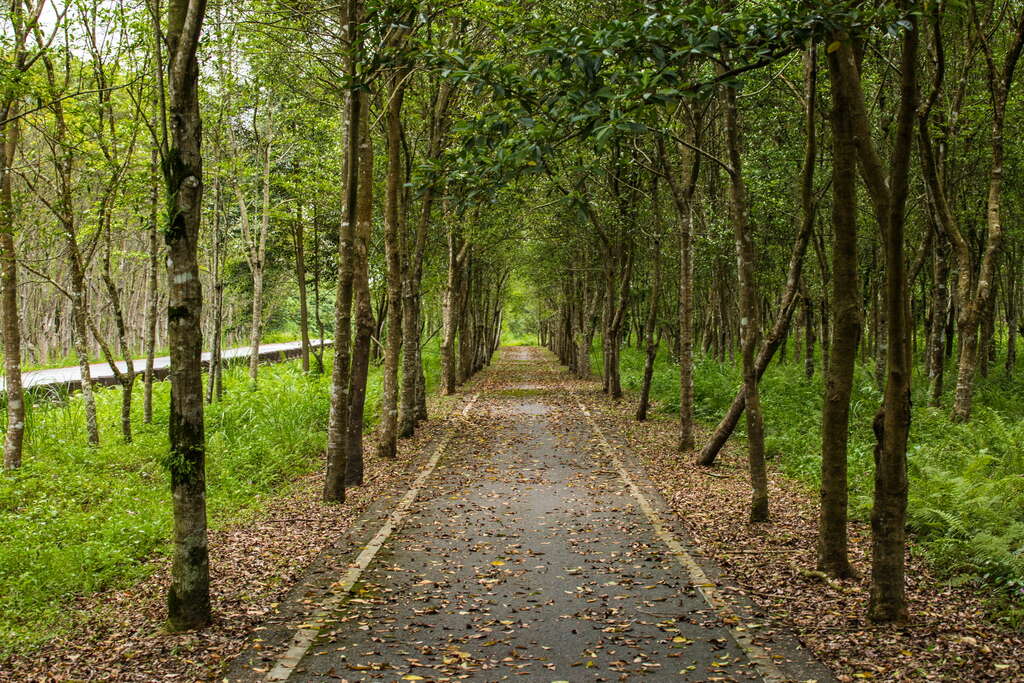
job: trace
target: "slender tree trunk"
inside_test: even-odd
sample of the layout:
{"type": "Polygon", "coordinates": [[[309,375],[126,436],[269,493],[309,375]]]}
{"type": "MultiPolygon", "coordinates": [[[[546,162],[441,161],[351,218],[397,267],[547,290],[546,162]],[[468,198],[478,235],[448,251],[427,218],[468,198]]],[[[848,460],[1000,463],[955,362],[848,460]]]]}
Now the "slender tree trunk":
{"type": "MultiPolygon", "coordinates": [[[[355,224],[358,207],[360,124],[363,116],[361,99],[353,88],[347,95],[347,117],[344,139],[346,157],[344,165],[345,186],[343,215],[339,231],[339,267],[335,308],[335,355],[332,377],[331,407],[328,426],[327,465],[324,489],[324,501],[340,503],[345,501],[345,475],[347,468],[347,448],[350,364],[351,314],[353,279],[353,248],[355,224]]],[[[357,31],[361,6],[359,0],[346,0],[342,18],[346,25],[347,35],[353,40],[358,40],[357,31]]],[[[346,63],[347,72],[355,77],[355,52],[350,50],[346,63]]]]}
{"type": "Polygon", "coordinates": [[[1018,296],[1017,287],[1017,277],[1018,269],[1015,253],[1011,252],[1008,259],[1008,268],[1006,284],[1004,291],[1005,308],[1007,328],[1007,349],[1005,363],[1005,373],[1006,377],[1012,377],[1015,369],[1017,353],[1017,300],[1018,296]]]}
{"type": "MultiPolygon", "coordinates": [[[[663,140],[660,136],[657,141],[659,158],[666,175],[674,202],[679,230],[679,252],[680,256],[678,322],[678,357],[680,372],[679,397],[679,429],[677,447],[680,452],[689,452],[695,447],[695,437],[693,379],[694,300],[693,293],[693,201],[700,169],[701,157],[686,146],[678,145],[683,171],[682,183],[676,182],[676,175],[670,167],[663,140]]],[[[691,125],[691,144],[695,146],[699,141],[697,134],[698,126],[691,125]]]]}
{"type": "MultiPolygon", "coordinates": [[[[373,200],[373,148],[366,115],[361,122],[359,173],[359,193],[354,240],[352,278],[356,324],[350,377],[346,469],[346,486],[357,486],[363,484],[364,474],[363,451],[363,425],[367,379],[372,338],[375,327],[369,283],[369,252],[372,224],[373,200]]],[[[369,106],[366,93],[360,93],[362,110],[368,112],[369,106]]]]}
{"type": "Polygon", "coordinates": [[[442,337],[441,348],[442,390],[446,396],[455,394],[457,378],[457,360],[455,356],[455,338],[458,325],[457,314],[462,305],[460,297],[462,273],[460,269],[468,251],[469,243],[459,238],[456,226],[452,226],[449,231],[449,257],[447,281],[443,296],[442,309],[442,337]]]}
{"type": "MultiPolygon", "coordinates": [[[[660,238],[655,238],[652,247],[652,254],[654,274],[649,296],[650,300],[647,321],[647,344],[645,364],[641,393],[636,414],[636,421],[643,421],[647,419],[650,391],[654,367],[658,349],[660,333],[656,333],[658,300],[660,295],[661,285],[661,245],[660,238]]],[[[653,201],[657,202],[657,193],[655,192],[653,201]]]]}
{"type": "Polygon", "coordinates": [[[740,291],[740,321],[745,409],[747,417],[748,461],[753,492],[749,517],[751,522],[760,522],[769,520],[767,476],[764,448],[763,417],[760,402],[755,354],[759,329],[758,300],[754,268],[754,253],[753,236],[749,224],[746,190],[742,172],[735,88],[727,85],[723,90],[723,103],[727,143],[731,168],[730,179],[731,212],[734,231],[740,291]]]}
{"type": "MultiPolygon", "coordinates": [[[[813,378],[815,370],[815,358],[814,354],[815,340],[814,303],[809,294],[805,294],[802,298],[803,307],[804,329],[804,359],[805,377],[809,380],[813,378]]],[[[795,348],[800,349],[799,339],[795,339],[795,348]]]]}
{"type": "Polygon", "coordinates": [[[982,316],[988,309],[993,296],[997,263],[1003,239],[1003,229],[1001,219],[1005,148],[1004,134],[1006,106],[1014,79],[1016,67],[1024,45],[1024,12],[1014,19],[1015,29],[1000,69],[995,62],[986,36],[979,39],[985,52],[990,94],[992,101],[991,134],[991,160],[986,207],[986,240],[975,287],[971,289],[971,267],[970,254],[965,241],[954,221],[948,219],[944,224],[957,252],[960,270],[958,291],[959,323],[962,344],[952,417],[954,421],[962,422],[971,419],[974,377],[977,370],[979,345],[978,334],[982,316]]]}
{"type": "MultiPolygon", "coordinates": [[[[16,119],[0,125],[0,151],[4,155],[0,161],[0,311],[3,323],[3,341],[7,422],[4,444],[4,469],[11,470],[19,468],[22,462],[22,450],[25,425],[25,412],[21,370],[21,339],[17,292],[17,261],[14,237],[14,211],[11,170],[16,154],[18,139],[18,123],[16,119]]],[[[6,122],[18,115],[17,103],[11,98],[0,110],[0,114],[6,122]]]]}
{"type": "Polygon", "coordinates": [[[945,329],[949,300],[948,285],[949,257],[948,240],[942,235],[937,235],[935,248],[933,252],[933,270],[932,313],[927,344],[929,388],[929,405],[933,407],[941,407],[945,369],[943,333],[945,329]]]}
{"type": "Polygon", "coordinates": [[[170,470],[174,513],[173,556],[168,600],[168,624],[172,630],[200,628],[211,622],[205,492],[205,449],[201,368],[202,334],[201,322],[202,296],[197,256],[202,196],[201,118],[199,113],[197,45],[206,8],[204,0],[169,0],[167,26],[169,115],[171,139],[163,161],[168,211],[165,239],[168,249],[167,268],[171,395],[169,416],[170,470]]]}
{"type": "Polygon", "coordinates": [[[399,227],[402,173],[401,144],[401,112],[403,101],[406,69],[400,69],[392,77],[386,116],[387,136],[387,182],[384,213],[384,231],[388,309],[387,314],[387,335],[383,373],[383,388],[380,405],[380,423],[378,432],[377,457],[394,458],[397,454],[398,408],[398,376],[402,338],[402,275],[399,227]]]}
{"type": "Polygon", "coordinates": [[[215,397],[218,402],[223,398],[223,359],[222,355],[223,337],[224,301],[223,262],[224,238],[222,232],[223,208],[221,191],[222,187],[220,176],[215,179],[214,194],[214,215],[213,274],[213,333],[208,370],[207,402],[211,403],[215,397]]]}
{"type": "Polygon", "coordinates": [[[102,211],[100,220],[105,240],[104,263],[102,278],[111,306],[121,355],[127,368],[123,371],[118,369],[115,359],[106,344],[94,329],[94,336],[102,348],[109,365],[122,388],[121,415],[121,426],[124,443],[132,443],[131,410],[134,384],[136,376],[120,294],[113,279],[111,266],[112,250],[109,220],[109,213],[102,211]]]}
{"type": "Polygon", "coordinates": [[[154,147],[151,156],[151,169],[150,225],[149,229],[147,293],[145,320],[145,340],[144,344],[146,360],[144,375],[143,420],[144,424],[151,424],[153,420],[153,384],[156,378],[154,373],[159,290],[158,285],[159,263],[159,198],[158,169],[159,151],[154,147]]]}
{"type": "MultiPolygon", "coordinates": [[[[403,346],[402,387],[399,432],[401,436],[412,436],[419,421],[426,418],[425,384],[421,351],[421,323],[422,311],[421,294],[423,259],[437,189],[433,182],[425,189],[420,206],[420,213],[414,237],[410,242],[407,251],[407,276],[403,288],[403,346]]],[[[449,107],[452,99],[453,87],[448,81],[441,81],[437,86],[430,113],[430,137],[427,153],[429,159],[436,159],[440,156],[446,136],[449,107]]]]}
{"type": "Polygon", "coordinates": [[[906,14],[911,26],[903,33],[900,72],[900,99],[889,172],[885,171],[873,142],[856,59],[850,41],[841,41],[836,52],[840,90],[849,98],[851,122],[863,179],[870,195],[882,238],[885,263],[885,286],[884,305],[887,321],[887,375],[882,404],[875,418],[874,429],[877,441],[875,450],[874,505],[871,517],[872,531],[872,575],[868,616],[874,622],[903,622],[908,617],[905,593],[905,536],[907,493],[906,449],[911,417],[910,412],[911,353],[909,329],[909,306],[904,248],[904,223],[913,132],[917,109],[917,48],[919,39],[915,14],[906,14]]]}
{"type": "Polygon", "coordinates": [[[295,273],[299,296],[299,320],[301,340],[301,366],[304,373],[308,373],[310,369],[310,349],[309,322],[307,298],[307,282],[305,260],[305,240],[303,214],[300,206],[297,212],[294,237],[295,241],[295,273]]]}
{"type": "MultiPolygon", "coordinates": [[[[259,351],[263,328],[263,295],[265,264],[265,247],[269,226],[270,202],[270,168],[271,144],[269,136],[265,144],[263,170],[262,195],[262,207],[259,233],[252,241],[246,233],[249,251],[249,261],[253,282],[253,290],[251,307],[249,378],[255,389],[258,379],[259,351]]],[[[244,199],[239,188],[238,199],[243,218],[243,229],[248,225],[247,212],[244,199]]]]}
{"type": "MultiPolygon", "coordinates": [[[[833,137],[832,186],[833,197],[832,220],[834,239],[832,254],[832,304],[835,338],[830,347],[830,359],[825,376],[825,392],[822,411],[822,476],[817,557],[817,568],[838,579],[854,576],[848,553],[848,449],[849,415],[857,348],[861,333],[861,321],[857,264],[857,221],[856,150],[849,113],[851,105],[848,92],[843,86],[837,50],[827,54],[833,99],[831,117],[833,137]]],[[[846,34],[834,35],[831,42],[850,40],[846,34]]]]}

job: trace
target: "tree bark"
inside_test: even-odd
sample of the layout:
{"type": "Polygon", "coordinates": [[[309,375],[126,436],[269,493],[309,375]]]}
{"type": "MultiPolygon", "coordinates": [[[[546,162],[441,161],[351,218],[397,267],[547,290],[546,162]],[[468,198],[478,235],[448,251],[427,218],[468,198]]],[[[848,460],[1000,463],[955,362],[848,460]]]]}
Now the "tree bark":
{"type": "Polygon", "coordinates": [[[387,181],[384,214],[384,234],[386,265],[387,311],[387,334],[383,372],[383,387],[380,405],[380,419],[377,444],[377,456],[383,458],[395,458],[397,453],[398,405],[398,376],[402,336],[402,275],[399,224],[401,209],[401,185],[403,173],[401,154],[401,113],[403,102],[406,69],[402,68],[392,75],[386,112],[387,148],[387,181]]]}
{"type": "MultiPolygon", "coordinates": [[[[642,387],[636,414],[636,421],[645,421],[647,417],[652,377],[660,339],[660,332],[656,332],[658,320],[658,300],[661,288],[661,244],[660,237],[656,237],[652,244],[653,278],[649,295],[649,304],[646,328],[647,332],[647,345],[642,387]]],[[[655,188],[652,201],[657,202],[658,196],[655,188]]],[[[656,220],[659,225],[661,220],[656,220]]]]}
{"type": "Polygon", "coordinates": [[[849,101],[851,122],[862,176],[868,189],[882,238],[885,263],[885,286],[884,303],[887,331],[886,380],[882,404],[874,420],[875,446],[874,506],[871,517],[872,531],[872,574],[868,616],[874,622],[904,622],[908,617],[905,589],[905,526],[907,495],[906,448],[911,419],[910,406],[911,354],[909,328],[909,307],[904,249],[904,225],[911,150],[917,106],[917,65],[918,33],[915,14],[907,14],[911,26],[903,33],[900,72],[900,100],[889,172],[885,171],[872,139],[856,58],[849,41],[841,41],[837,51],[839,86],[849,101]]]}
{"type": "MultiPolygon", "coordinates": [[[[359,193],[353,249],[352,276],[356,326],[353,344],[349,391],[348,426],[346,468],[346,486],[357,486],[363,484],[364,474],[363,451],[363,425],[367,379],[370,359],[370,348],[375,327],[369,283],[369,253],[372,225],[373,201],[373,154],[372,139],[368,126],[368,118],[364,114],[361,124],[359,174],[359,193]]],[[[361,111],[369,112],[368,95],[361,91],[361,111]]]]}
{"type": "MultiPolygon", "coordinates": [[[[344,135],[345,159],[343,173],[345,180],[343,215],[339,229],[339,268],[335,306],[334,363],[332,371],[332,386],[326,457],[327,464],[324,488],[324,502],[344,503],[348,450],[347,446],[349,399],[351,316],[353,277],[353,242],[359,202],[360,122],[365,115],[362,109],[362,98],[356,95],[356,89],[349,89],[347,96],[346,130],[344,135]]],[[[354,80],[356,73],[356,58],[354,46],[359,39],[357,32],[361,11],[361,0],[345,0],[342,19],[346,26],[347,37],[351,47],[346,58],[346,71],[354,80]]]]}
{"type": "Polygon", "coordinates": [[[294,233],[295,249],[295,274],[299,297],[299,320],[301,344],[301,366],[304,373],[308,373],[310,369],[310,345],[307,294],[307,283],[305,259],[305,234],[301,204],[297,211],[294,233]]]}
{"type": "Polygon", "coordinates": [[[144,344],[146,360],[144,374],[143,419],[144,424],[151,424],[153,419],[153,384],[156,378],[154,373],[159,291],[158,287],[159,265],[159,195],[158,172],[159,151],[155,146],[151,154],[151,185],[148,246],[147,296],[145,318],[145,339],[144,344]]]}
{"type": "MultiPolygon", "coordinates": [[[[857,221],[856,150],[849,113],[851,106],[847,89],[843,86],[839,52],[834,50],[827,56],[833,97],[831,117],[833,137],[832,186],[833,197],[832,222],[834,238],[832,253],[831,303],[834,319],[834,341],[830,346],[830,359],[825,376],[825,391],[822,409],[822,451],[820,505],[817,556],[817,569],[837,578],[850,578],[854,573],[848,554],[848,448],[849,414],[857,347],[861,333],[861,319],[857,265],[857,221]]],[[[850,37],[843,33],[832,36],[831,43],[848,41],[850,37]]]]}
{"type": "Polygon", "coordinates": [[[170,469],[174,511],[173,556],[167,603],[169,627],[173,630],[200,628],[210,623],[209,566],[207,539],[204,424],[201,367],[202,337],[202,297],[197,255],[202,199],[201,119],[199,109],[197,45],[206,8],[205,0],[169,0],[166,39],[168,50],[168,105],[170,140],[163,162],[168,211],[165,239],[168,249],[167,268],[171,395],[169,417],[170,469]]]}
{"type": "Polygon", "coordinates": [[[752,231],[750,227],[745,183],[743,177],[735,87],[724,86],[722,99],[730,167],[730,207],[734,233],[740,292],[740,323],[743,370],[743,389],[747,422],[748,462],[752,488],[752,496],[749,518],[751,522],[768,521],[769,517],[766,461],[765,463],[763,416],[761,410],[755,354],[760,326],[754,264],[754,248],[752,231]]]}
{"type": "MultiPolygon", "coordinates": [[[[0,151],[4,155],[0,162],[0,302],[3,324],[4,360],[7,424],[4,442],[4,469],[13,470],[21,467],[25,422],[25,413],[21,371],[21,339],[17,292],[17,260],[14,237],[14,208],[12,192],[12,168],[17,149],[18,137],[18,123],[16,119],[6,123],[0,123],[0,151]]],[[[14,97],[6,98],[0,114],[6,122],[18,115],[18,106],[14,97]]],[[[16,12],[21,10],[21,3],[15,3],[16,12]]]]}

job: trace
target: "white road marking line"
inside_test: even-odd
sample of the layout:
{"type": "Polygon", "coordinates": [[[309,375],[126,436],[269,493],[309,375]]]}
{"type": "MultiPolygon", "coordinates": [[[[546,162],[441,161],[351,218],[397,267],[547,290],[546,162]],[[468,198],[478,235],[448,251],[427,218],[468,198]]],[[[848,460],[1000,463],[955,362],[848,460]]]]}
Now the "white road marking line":
{"type": "MultiPolygon", "coordinates": [[[[424,468],[415,479],[412,487],[408,490],[382,527],[359,554],[342,579],[332,585],[333,594],[323,601],[320,607],[295,634],[288,649],[279,659],[271,671],[265,676],[264,681],[277,683],[288,680],[321,631],[321,625],[348,594],[390,536],[401,524],[420,491],[446,451],[454,432],[449,428],[424,468]],[[311,622],[319,622],[315,625],[307,625],[311,622]]],[[[480,395],[478,391],[461,411],[461,417],[465,418],[480,395]]]]}
{"type": "Polygon", "coordinates": [[[660,540],[669,548],[670,552],[690,575],[691,581],[707,603],[722,619],[732,638],[744,653],[765,683],[784,683],[791,680],[776,666],[769,653],[754,642],[745,629],[726,623],[732,620],[739,621],[739,617],[720,593],[716,586],[665,523],[625,468],[614,449],[584,403],[576,398],[578,404],[598,438],[606,454],[610,458],[620,477],[627,485],[660,540]]]}

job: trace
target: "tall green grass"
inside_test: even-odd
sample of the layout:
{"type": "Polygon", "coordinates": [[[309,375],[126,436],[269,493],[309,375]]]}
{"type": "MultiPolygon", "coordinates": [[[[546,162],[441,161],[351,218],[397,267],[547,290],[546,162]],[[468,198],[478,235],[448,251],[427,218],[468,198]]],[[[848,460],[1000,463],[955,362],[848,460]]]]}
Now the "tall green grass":
{"type": "MultiPolygon", "coordinates": [[[[119,430],[120,388],[98,389],[97,404],[103,445],[94,449],[86,443],[83,404],[77,394],[60,403],[35,398],[28,410],[24,464],[20,470],[0,475],[0,656],[29,649],[73,625],[67,605],[75,597],[136,580],[151,570],[145,558],[169,552],[171,516],[168,474],[159,463],[167,451],[168,382],[154,384],[154,424],[141,424],[142,386],[136,385],[133,444],[123,444],[119,430]]],[[[212,528],[220,527],[286,490],[291,480],[320,466],[320,456],[325,444],[330,391],[330,367],[323,376],[302,373],[297,360],[261,367],[258,388],[251,389],[245,366],[237,365],[225,370],[225,399],[206,408],[208,508],[212,528]]],[[[379,367],[370,366],[365,417],[367,430],[376,423],[381,382],[379,367]]],[[[437,383],[438,354],[432,347],[424,352],[429,388],[437,383]]]]}
{"type": "MultiPolygon", "coordinates": [[[[1018,398],[1024,394],[1024,382],[1004,377],[1002,368],[996,368],[989,379],[979,379],[973,420],[965,425],[950,422],[948,409],[927,408],[925,378],[915,377],[913,418],[908,455],[910,486],[908,512],[910,528],[932,563],[954,581],[988,586],[1004,596],[1002,616],[1019,624],[1024,614],[1020,607],[1024,602],[1024,406],[1018,398]]],[[[766,451],[783,473],[815,487],[820,483],[820,453],[822,385],[820,370],[811,381],[804,376],[802,364],[771,364],[761,383],[766,426],[766,451]]],[[[849,450],[849,476],[852,514],[866,520],[872,505],[874,439],[870,424],[882,398],[869,368],[858,365],[854,379],[849,450]]],[[[738,364],[699,357],[695,364],[695,410],[700,421],[713,426],[721,417],[741,384],[738,364]]],[[[651,392],[661,412],[678,413],[678,366],[663,353],[658,357],[651,392]]],[[[645,356],[631,347],[622,353],[623,385],[639,390],[645,356]]]]}

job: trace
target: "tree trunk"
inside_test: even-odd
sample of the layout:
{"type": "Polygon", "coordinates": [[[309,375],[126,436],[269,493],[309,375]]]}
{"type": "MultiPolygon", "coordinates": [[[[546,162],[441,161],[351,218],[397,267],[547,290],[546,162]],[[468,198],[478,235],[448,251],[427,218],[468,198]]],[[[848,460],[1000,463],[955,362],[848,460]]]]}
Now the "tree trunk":
{"type": "Polygon", "coordinates": [[[303,214],[302,216],[301,204],[297,211],[294,236],[295,242],[295,274],[299,296],[299,320],[301,340],[301,366],[304,373],[308,373],[310,369],[310,345],[307,294],[307,282],[305,260],[305,240],[303,214]]]}
{"type": "MultiPolygon", "coordinates": [[[[645,364],[642,387],[636,415],[636,421],[645,421],[647,417],[651,384],[659,343],[660,333],[655,332],[658,322],[657,315],[658,303],[661,287],[661,246],[660,237],[656,237],[653,242],[652,249],[652,254],[654,274],[649,296],[650,300],[646,327],[647,331],[647,344],[645,364]]],[[[657,193],[655,189],[652,201],[657,202],[657,193]]],[[[660,220],[655,221],[660,224],[660,220]]]]}
{"type": "MultiPolygon", "coordinates": [[[[359,193],[352,264],[352,278],[356,325],[350,374],[346,471],[346,486],[357,486],[363,484],[364,474],[363,451],[363,425],[367,378],[374,323],[369,279],[368,264],[372,224],[373,200],[373,148],[367,117],[363,116],[361,124],[359,174],[359,193]]],[[[360,93],[362,101],[361,110],[369,112],[368,94],[360,93]]]]}
{"type": "MultiPolygon", "coordinates": [[[[340,503],[345,501],[345,475],[346,471],[349,398],[351,319],[353,276],[353,248],[355,224],[358,207],[360,124],[363,117],[362,98],[357,96],[355,89],[350,89],[347,96],[346,130],[344,135],[345,159],[343,172],[345,183],[343,214],[339,229],[338,257],[339,267],[335,306],[334,363],[332,373],[332,386],[326,457],[327,463],[323,501],[340,503]]],[[[346,0],[342,17],[349,39],[355,42],[361,6],[360,0],[346,0]]],[[[351,49],[346,59],[346,72],[355,78],[355,54],[351,49]]]]}
{"type": "Polygon", "coordinates": [[[143,420],[144,424],[151,424],[153,419],[153,384],[155,380],[154,372],[159,290],[158,285],[159,263],[159,208],[158,163],[159,151],[154,147],[151,156],[151,186],[149,226],[147,292],[145,319],[145,339],[144,343],[146,360],[144,375],[143,420]]]}
{"type": "MultiPolygon", "coordinates": [[[[753,381],[758,383],[787,332],[798,300],[804,257],[813,232],[817,214],[817,203],[813,194],[814,167],[817,151],[815,117],[816,68],[812,50],[805,58],[805,116],[806,138],[804,159],[801,174],[801,192],[802,220],[800,230],[790,256],[786,284],[780,301],[778,314],[753,364],[753,381]]],[[[708,467],[713,464],[719,452],[733,432],[746,408],[747,387],[744,379],[744,384],[698,457],[697,463],[708,467]]],[[[746,211],[745,188],[742,184],[741,169],[733,163],[734,186],[738,175],[740,188],[733,188],[733,209],[746,211]],[[737,189],[743,203],[736,207],[737,189]]],[[[749,293],[752,298],[749,304],[752,313],[757,314],[757,300],[755,291],[749,293]]],[[[740,318],[749,318],[744,307],[740,318]]],[[[731,109],[735,126],[735,105],[731,109]]],[[[742,221],[747,222],[747,216],[743,212],[742,221]]],[[[720,300],[724,301],[724,293],[720,292],[720,300]]],[[[734,100],[734,93],[725,98],[734,100]]],[[[753,330],[755,338],[760,327],[753,330]]],[[[734,155],[739,159],[739,152],[737,148],[734,155]]],[[[738,260],[738,265],[742,269],[742,262],[738,260]]],[[[737,240],[737,249],[742,245],[737,240]]],[[[738,144],[738,131],[735,136],[738,144]]],[[[752,242],[749,246],[752,253],[752,242]]]]}
{"type": "Polygon", "coordinates": [[[949,297],[948,286],[949,256],[948,241],[944,235],[937,235],[933,258],[932,313],[926,351],[928,358],[929,396],[929,406],[940,407],[942,400],[945,364],[943,335],[948,313],[949,297]]]}
{"type": "Polygon", "coordinates": [[[734,231],[740,291],[740,322],[743,369],[743,389],[747,419],[748,460],[752,489],[752,496],[749,518],[751,522],[763,522],[769,519],[767,476],[764,448],[763,418],[760,402],[755,354],[759,329],[758,300],[755,276],[753,235],[749,226],[746,190],[742,169],[735,87],[725,86],[722,92],[727,144],[731,169],[730,178],[730,208],[734,231]]]}
{"type": "MultiPolygon", "coordinates": [[[[17,262],[14,237],[14,211],[11,170],[16,154],[18,139],[18,123],[16,119],[5,123],[0,123],[0,151],[4,155],[0,161],[0,238],[0,311],[3,323],[5,390],[7,398],[7,426],[4,442],[4,469],[11,470],[19,468],[22,462],[22,451],[25,426],[25,412],[21,370],[21,338],[17,291],[17,262]]],[[[18,106],[13,99],[4,103],[0,115],[6,122],[18,115],[18,106]]],[[[20,9],[20,3],[14,6],[20,9]]]]}
{"type": "Polygon", "coordinates": [[[904,249],[904,224],[911,151],[917,106],[917,58],[918,34],[915,15],[907,14],[907,20],[913,25],[903,33],[900,72],[900,101],[889,172],[885,171],[873,142],[854,50],[847,39],[841,42],[836,52],[840,91],[849,99],[851,121],[861,173],[872,200],[873,210],[881,232],[885,265],[884,307],[887,320],[887,373],[883,402],[874,420],[874,429],[877,441],[875,450],[874,505],[871,517],[872,531],[872,575],[868,616],[874,622],[902,622],[908,618],[905,590],[905,534],[907,493],[906,448],[911,416],[910,411],[911,354],[909,328],[909,307],[904,249]]]}
{"type": "MultiPolygon", "coordinates": [[[[674,202],[679,229],[679,251],[680,257],[678,319],[678,359],[680,371],[679,398],[679,429],[677,447],[682,452],[690,452],[695,446],[693,403],[693,340],[694,336],[693,323],[693,199],[700,171],[701,157],[685,145],[678,145],[683,170],[682,183],[678,182],[669,164],[663,138],[657,140],[659,160],[665,172],[674,202]]],[[[699,126],[691,125],[691,146],[700,143],[697,134],[699,126]]]]}
{"type": "MultiPolygon", "coordinates": [[[[802,297],[803,307],[804,331],[804,361],[805,377],[809,380],[813,379],[815,368],[815,334],[814,311],[814,303],[810,295],[805,293],[802,297]]],[[[799,339],[795,339],[795,348],[800,349],[799,339]]]]}
{"type": "Polygon", "coordinates": [[[460,239],[457,229],[454,225],[449,228],[448,245],[449,256],[447,281],[443,295],[442,310],[442,335],[441,350],[442,390],[445,395],[455,394],[457,379],[457,360],[455,356],[455,338],[459,322],[456,317],[462,305],[460,299],[462,273],[461,267],[469,248],[469,242],[460,239]]]}
{"type": "MultiPolygon", "coordinates": [[[[848,555],[848,449],[849,415],[857,348],[861,333],[861,320],[857,263],[857,221],[856,150],[850,118],[849,92],[843,87],[838,50],[827,54],[833,96],[831,119],[833,134],[832,189],[833,195],[832,223],[834,238],[832,254],[832,303],[834,338],[829,350],[830,358],[825,375],[825,391],[822,409],[822,450],[820,506],[817,558],[817,569],[837,578],[848,578],[854,574],[848,555]]],[[[830,42],[850,40],[846,34],[834,35],[830,42]]]]}
{"type": "Polygon", "coordinates": [[[398,375],[402,336],[402,276],[399,226],[402,174],[401,143],[401,112],[403,101],[406,69],[400,69],[392,77],[386,116],[387,136],[387,182],[384,213],[384,235],[387,270],[386,277],[388,310],[387,315],[387,335],[383,373],[383,388],[380,405],[380,423],[378,432],[377,457],[394,458],[397,454],[398,400],[398,375]]]}
{"type": "Polygon", "coordinates": [[[167,269],[171,396],[169,416],[170,470],[174,509],[173,556],[168,600],[168,625],[173,631],[205,627],[211,620],[205,491],[205,451],[201,365],[202,339],[201,317],[202,298],[197,255],[202,197],[201,119],[199,114],[197,45],[205,12],[205,0],[169,0],[167,25],[169,114],[171,138],[163,163],[168,211],[165,239],[168,249],[167,269]]]}

